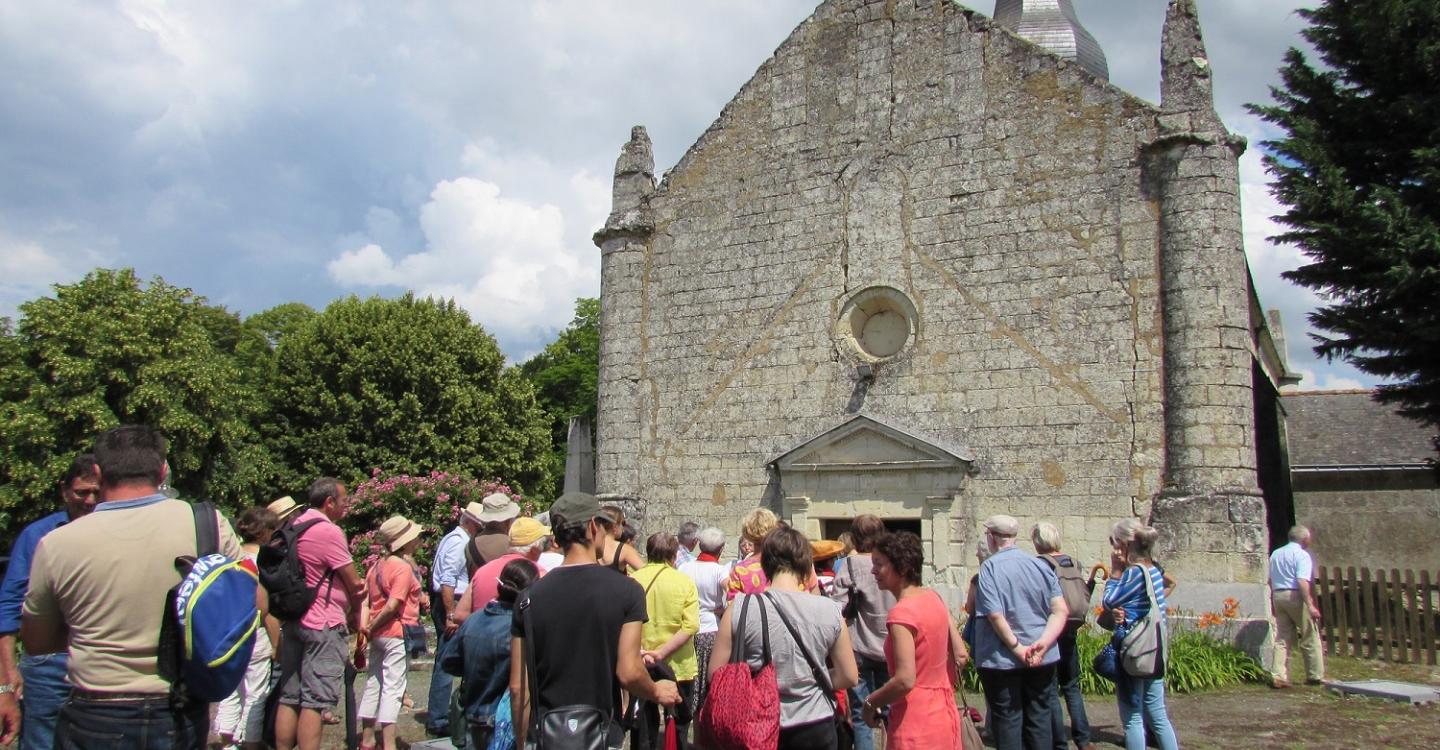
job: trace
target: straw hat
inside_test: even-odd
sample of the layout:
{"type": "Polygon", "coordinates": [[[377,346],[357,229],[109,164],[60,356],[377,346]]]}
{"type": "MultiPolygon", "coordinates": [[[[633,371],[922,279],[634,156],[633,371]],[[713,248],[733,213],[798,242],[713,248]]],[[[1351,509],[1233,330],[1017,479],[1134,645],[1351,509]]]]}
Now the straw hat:
{"type": "Polygon", "coordinates": [[[379,539],[387,548],[392,553],[401,549],[420,536],[423,527],[399,515],[395,515],[386,520],[379,528],[377,532],[379,539]]]}
{"type": "Polygon", "coordinates": [[[845,546],[841,541],[823,540],[814,540],[810,542],[812,550],[812,559],[816,562],[820,562],[840,555],[844,551],[845,546]]]}
{"type": "Polygon", "coordinates": [[[292,497],[287,495],[280,498],[268,504],[267,509],[276,515],[278,519],[283,520],[300,510],[303,506],[297,503],[292,497]]]}

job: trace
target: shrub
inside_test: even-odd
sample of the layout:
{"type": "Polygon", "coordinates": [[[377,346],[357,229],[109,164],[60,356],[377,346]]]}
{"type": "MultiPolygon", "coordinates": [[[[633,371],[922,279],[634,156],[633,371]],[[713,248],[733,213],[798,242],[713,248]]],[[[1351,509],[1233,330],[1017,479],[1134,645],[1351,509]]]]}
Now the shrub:
{"type": "Polygon", "coordinates": [[[425,531],[416,554],[416,561],[423,571],[427,570],[440,537],[455,525],[464,506],[497,492],[505,493],[520,504],[523,513],[530,514],[536,510],[533,503],[498,479],[482,481],[459,475],[436,471],[426,476],[386,475],[376,468],[369,479],[355,487],[352,493],[353,504],[342,524],[350,538],[352,553],[367,571],[383,551],[375,537],[376,530],[386,518],[398,514],[422,525],[425,531]]]}

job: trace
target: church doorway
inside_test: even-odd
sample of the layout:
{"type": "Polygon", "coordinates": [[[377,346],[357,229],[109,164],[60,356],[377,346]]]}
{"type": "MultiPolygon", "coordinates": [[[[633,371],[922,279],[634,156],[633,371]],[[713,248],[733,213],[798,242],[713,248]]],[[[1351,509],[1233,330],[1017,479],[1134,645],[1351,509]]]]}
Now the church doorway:
{"type": "MultiPolygon", "coordinates": [[[[838,540],[841,534],[850,530],[852,518],[831,518],[821,520],[823,539],[838,540]]],[[[891,532],[906,531],[919,535],[922,533],[921,520],[917,518],[903,519],[885,518],[884,521],[887,531],[891,532]]]]}

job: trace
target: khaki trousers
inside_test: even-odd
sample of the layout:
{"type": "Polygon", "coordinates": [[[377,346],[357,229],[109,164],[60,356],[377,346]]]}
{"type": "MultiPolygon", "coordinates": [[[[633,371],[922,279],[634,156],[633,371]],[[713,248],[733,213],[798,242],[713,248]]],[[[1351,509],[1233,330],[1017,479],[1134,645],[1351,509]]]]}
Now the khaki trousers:
{"type": "Polygon", "coordinates": [[[1306,599],[1299,590],[1272,591],[1272,603],[1276,624],[1276,629],[1273,654],[1274,660],[1272,671],[1275,678],[1288,680],[1288,660],[1290,651],[1298,647],[1304,659],[1307,679],[1324,679],[1324,657],[1317,624],[1311,617],[1306,599]]]}

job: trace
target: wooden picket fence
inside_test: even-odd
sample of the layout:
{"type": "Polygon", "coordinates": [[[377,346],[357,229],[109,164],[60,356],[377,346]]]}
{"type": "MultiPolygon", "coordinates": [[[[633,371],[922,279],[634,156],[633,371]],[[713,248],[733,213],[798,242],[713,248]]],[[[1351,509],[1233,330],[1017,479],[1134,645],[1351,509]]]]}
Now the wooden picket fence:
{"type": "Polygon", "coordinates": [[[1353,567],[1317,568],[1317,592],[1321,614],[1320,633],[1328,653],[1403,663],[1437,665],[1437,648],[1440,644],[1440,574],[1432,575],[1430,571],[1357,569],[1353,567]]]}

